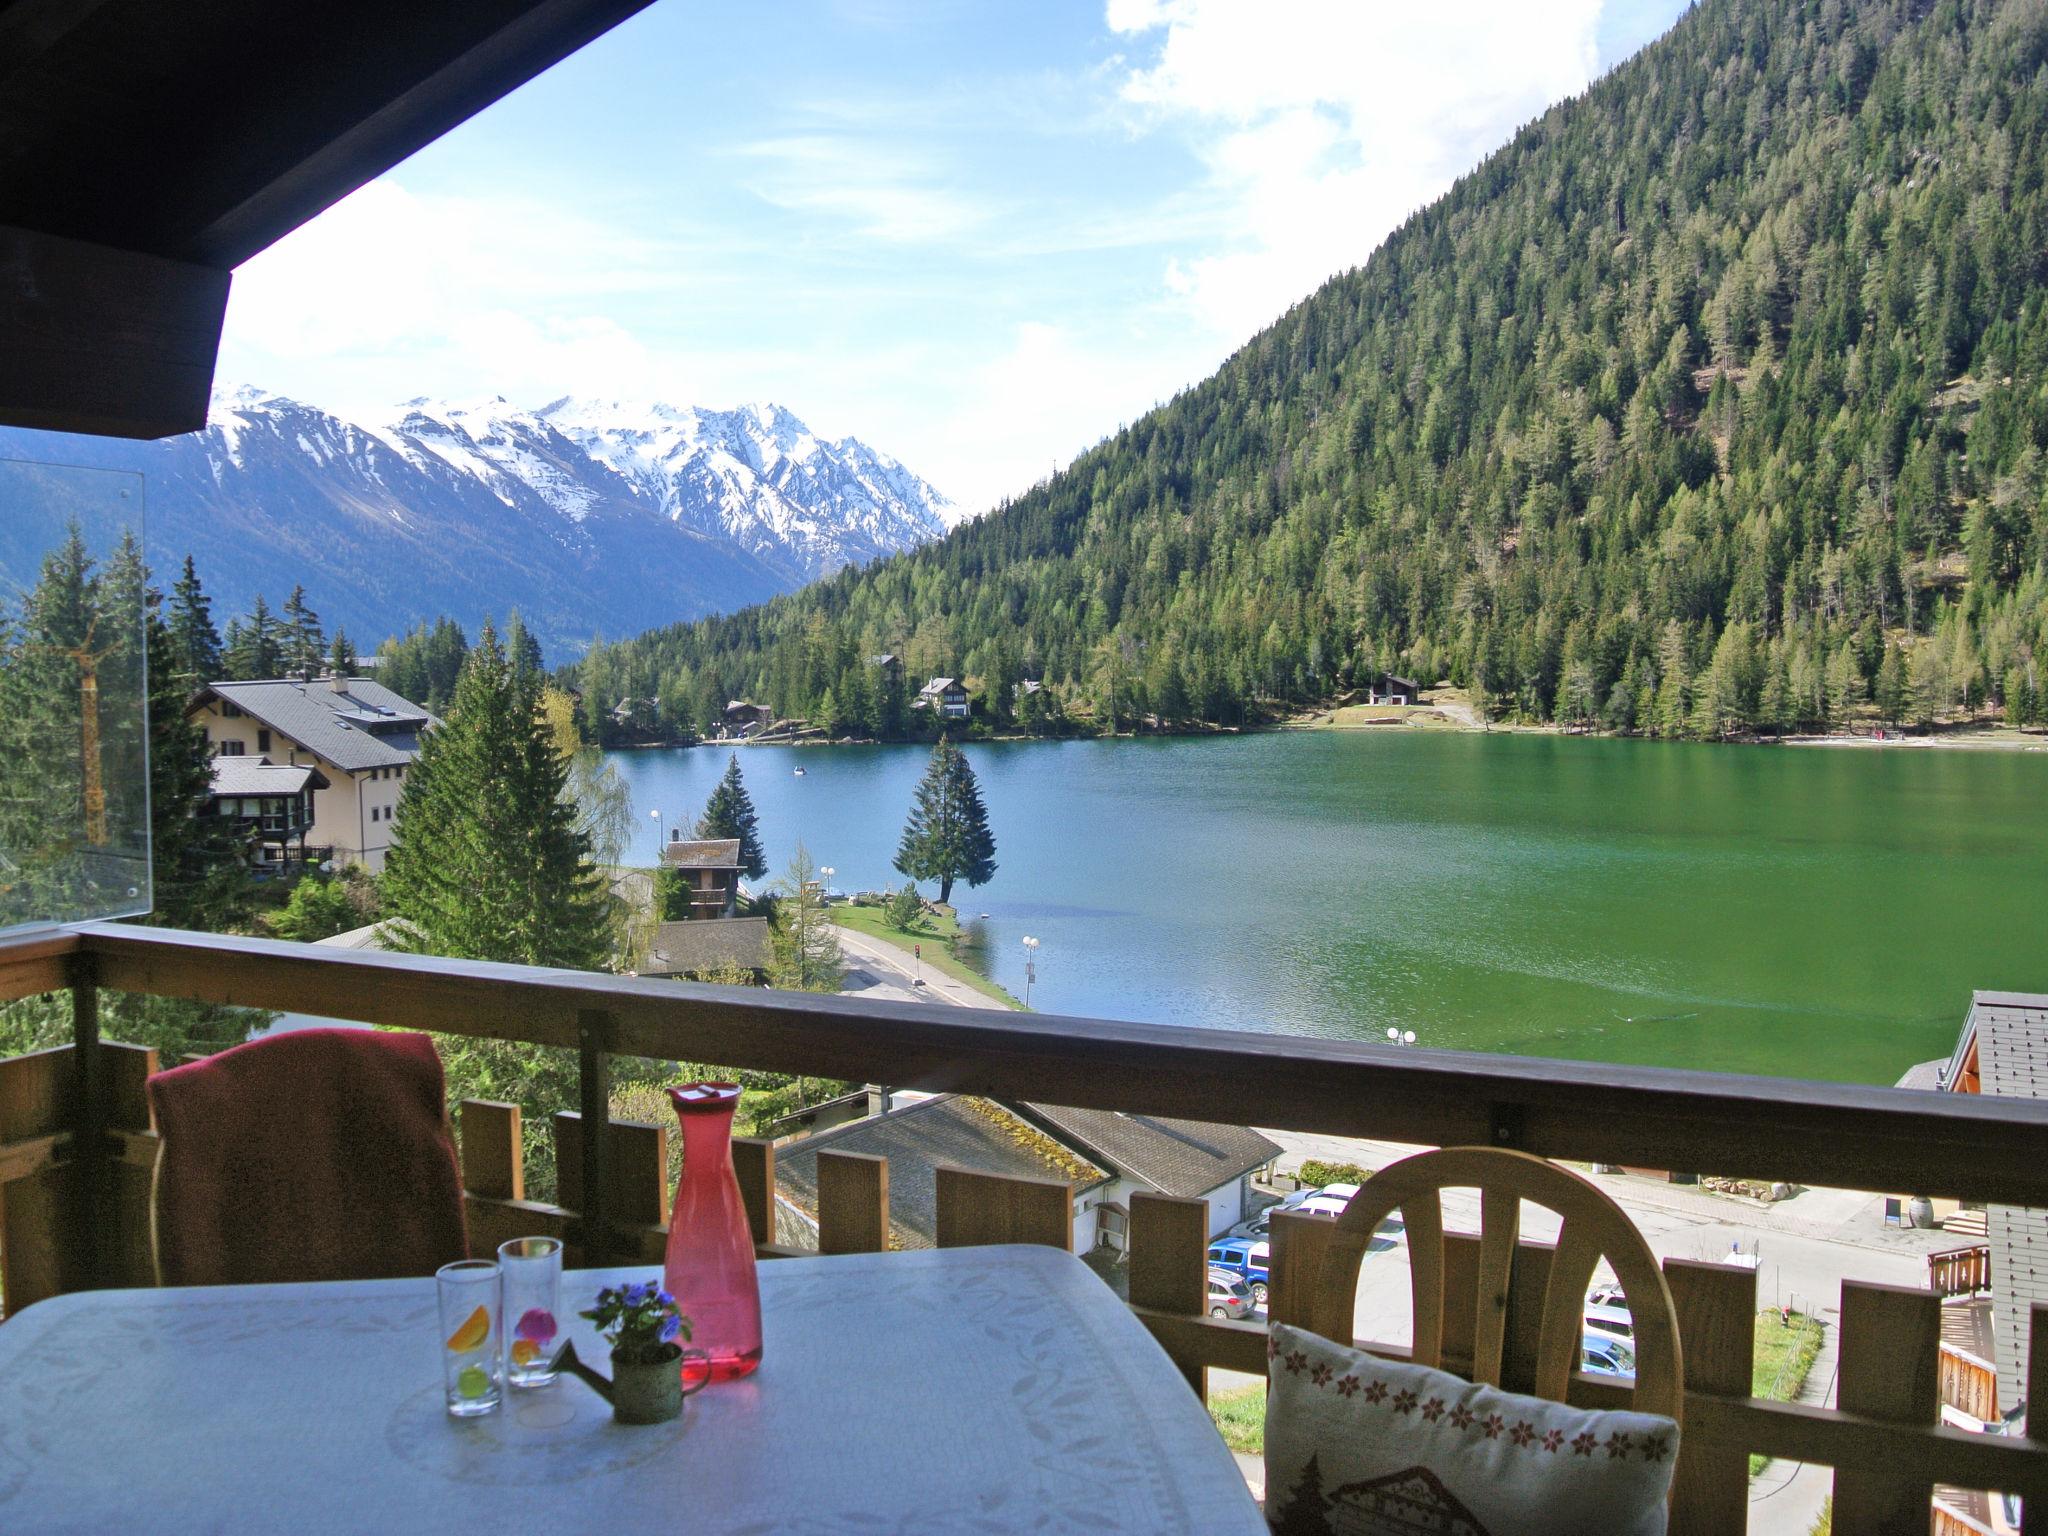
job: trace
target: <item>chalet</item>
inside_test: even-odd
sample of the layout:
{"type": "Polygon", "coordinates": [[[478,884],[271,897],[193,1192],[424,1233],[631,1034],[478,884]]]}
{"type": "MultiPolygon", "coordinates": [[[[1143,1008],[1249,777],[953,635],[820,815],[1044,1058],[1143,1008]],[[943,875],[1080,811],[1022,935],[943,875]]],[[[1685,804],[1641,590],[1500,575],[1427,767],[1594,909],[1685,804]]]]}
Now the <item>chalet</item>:
{"type": "Polygon", "coordinates": [[[970,711],[967,690],[957,679],[950,677],[933,677],[922,688],[913,703],[913,708],[932,710],[945,720],[967,720],[970,711]]]}
{"type": "Polygon", "coordinates": [[[766,918],[713,917],[660,923],[639,972],[642,976],[705,979],[744,970],[756,985],[766,981],[771,965],[769,924],[766,918]]]}
{"type": "Polygon", "coordinates": [[[314,768],[325,783],[308,785],[311,822],[297,839],[302,858],[317,850],[338,864],[357,862],[373,873],[380,872],[392,841],[397,804],[424,732],[437,723],[430,713],[367,677],[339,676],[313,680],[287,679],[214,683],[198,690],[186,711],[202,727],[215,759],[252,758],[267,766],[314,768]]]}
{"type": "Polygon", "coordinates": [[[308,834],[314,822],[314,794],[333,785],[316,766],[273,764],[268,758],[238,754],[213,757],[206,814],[237,820],[248,839],[251,861],[260,868],[279,871],[305,867],[308,857],[308,834]]]}
{"type": "Polygon", "coordinates": [[[663,866],[681,871],[692,888],[689,920],[734,917],[738,893],[741,843],[738,839],[684,839],[680,831],[672,828],[669,841],[662,849],[663,866]]]}
{"type": "Polygon", "coordinates": [[[926,1193],[939,1163],[1022,1177],[1064,1179],[1074,1187],[1074,1249],[1082,1254],[1101,1247],[1116,1255],[1127,1251],[1129,1198],[1137,1192],[1203,1199],[1209,1204],[1208,1234],[1221,1233],[1243,1219],[1248,1175],[1278,1156],[1281,1148],[1253,1130],[1209,1123],[947,1095],[924,1100],[791,1143],[776,1154],[783,1186],[802,1209],[805,1177],[813,1179],[818,1148],[886,1155],[890,1159],[892,1214],[900,1247],[932,1246],[935,1236],[922,1225],[925,1208],[917,1200],[898,1206],[904,1179],[926,1193]],[[985,1143],[993,1126],[1000,1146],[985,1143]]]}
{"type": "Polygon", "coordinates": [[[1378,672],[1371,675],[1366,684],[1367,703],[1375,705],[1412,705],[1419,702],[1420,688],[1416,680],[1385,672],[1378,672]]]}
{"type": "Polygon", "coordinates": [[[1208,1234],[1214,1237],[1245,1219],[1250,1175],[1279,1156],[1282,1148],[1253,1129],[1214,1123],[1018,1102],[1015,1112],[1083,1157],[1114,1172],[1115,1180],[1076,1203],[1076,1250],[1101,1245],[1123,1251],[1127,1245],[1129,1197],[1138,1192],[1204,1200],[1209,1205],[1208,1234]]]}
{"type": "Polygon", "coordinates": [[[1089,1162],[999,1104],[983,1098],[949,1094],[923,1099],[874,1117],[860,1119],[777,1147],[777,1240],[795,1248],[817,1248],[818,1151],[827,1150],[887,1157],[889,1172],[889,1215],[892,1247],[905,1249],[937,1247],[937,1169],[942,1165],[1006,1177],[1062,1181],[1070,1187],[1077,1209],[1087,1193],[1113,1182],[1114,1174],[1089,1162]]]}
{"type": "MultiPolygon", "coordinates": [[[[2048,1210],[1990,1204],[1980,1216],[1940,1201],[1933,1206],[1947,1230],[1980,1233],[1982,1239],[1928,1256],[1930,1287],[1943,1296],[1941,1339],[1938,1356],[1939,1399],[1943,1421],[1970,1429],[1996,1427],[2026,1410],[2030,1310],[2048,1299],[2048,1210]]],[[[1977,992],[1950,1057],[1913,1066],[1897,1085],[1937,1091],[2037,1099],[2048,1098],[2048,995],[1977,992]]],[[[1998,1530],[2004,1511],[1982,1492],[1937,1486],[1934,1503],[1934,1530],[1940,1534],[1998,1530]]]]}
{"type": "Polygon", "coordinates": [[[768,706],[738,699],[728,701],[723,712],[723,721],[728,735],[742,737],[762,730],[772,722],[773,712],[768,706]]]}
{"type": "Polygon", "coordinates": [[[867,658],[867,664],[878,671],[885,683],[900,684],[903,670],[901,658],[893,653],[881,653],[867,658]]]}

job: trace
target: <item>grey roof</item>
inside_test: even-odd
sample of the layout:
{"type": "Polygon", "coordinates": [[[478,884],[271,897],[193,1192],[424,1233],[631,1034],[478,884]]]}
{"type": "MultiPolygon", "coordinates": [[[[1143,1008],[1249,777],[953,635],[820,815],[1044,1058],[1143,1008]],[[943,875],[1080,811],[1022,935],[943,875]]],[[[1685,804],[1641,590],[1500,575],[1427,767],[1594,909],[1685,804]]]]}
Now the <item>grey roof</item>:
{"type": "Polygon", "coordinates": [[[775,1151],[778,1191],[815,1219],[817,1211],[816,1155],[820,1148],[887,1157],[892,1239],[898,1248],[930,1248],[936,1244],[936,1167],[941,1163],[1009,1177],[1066,1180],[1077,1193],[1106,1181],[1110,1174],[1067,1151],[996,1103],[968,1096],[944,1095],[785,1144],[775,1151]]]}
{"type": "Polygon", "coordinates": [[[1020,1113],[1087,1157],[1163,1194],[1179,1197],[1202,1196],[1277,1158],[1283,1149],[1253,1129],[1213,1123],[1034,1104],[1019,1104],[1020,1113]]]}
{"type": "Polygon", "coordinates": [[[1944,1086],[1950,1058],[1945,1057],[1914,1064],[1903,1073],[1894,1086],[1902,1089],[1925,1090],[1939,1090],[1944,1086]]]}
{"type": "Polygon", "coordinates": [[[933,677],[920,689],[920,697],[935,696],[956,687],[956,680],[951,677],[933,677]]]}
{"type": "Polygon", "coordinates": [[[733,966],[765,971],[770,968],[769,922],[764,918],[717,918],[667,922],[659,924],[640,973],[655,976],[714,971],[733,966]]]}
{"type": "Polygon", "coordinates": [[[354,771],[409,764],[417,751],[420,732],[438,722],[426,711],[371,679],[350,677],[339,690],[328,680],[274,680],[213,683],[202,691],[234,704],[254,719],[341,770],[354,771]]]}
{"type": "MultiPolygon", "coordinates": [[[[2034,1304],[2048,1304],[2048,1210],[1988,1205],[1985,1231],[1991,1248],[1999,1410],[2007,1413],[2026,1397],[2029,1317],[2034,1304]]],[[[1982,1093],[2048,1099],[2048,996],[1977,992],[1958,1046],[1958,1060],[1974,1033],[1982,1093]]]]}
{"type": "Polygon", "coordinates": [[[286,796],[300,793],[308,787],[325,788],[329,781],[310,765],[293,766],[272,764],[266,757],[237,756],[219,756],[212,759],[210,791],[215,796],[286,796]]]}
{"type": "Polygon", "coordinates": [[[738,870],[741,844],[739,839],[712,839],[708,840],[672,840],[663,846],[662,861],[672,867],[712,870],[738,870]]]}

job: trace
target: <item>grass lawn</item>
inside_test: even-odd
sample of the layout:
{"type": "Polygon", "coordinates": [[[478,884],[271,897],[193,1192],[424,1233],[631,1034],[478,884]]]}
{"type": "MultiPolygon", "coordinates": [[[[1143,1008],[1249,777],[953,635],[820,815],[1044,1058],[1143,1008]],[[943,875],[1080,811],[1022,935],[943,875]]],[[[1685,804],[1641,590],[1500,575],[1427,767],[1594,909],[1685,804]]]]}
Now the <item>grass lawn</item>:
{"type": "Polygon", "coordinates": [[[1207,1406],[1227,1445],[1234,1451],[1252,1455],[1263,1455],[1267,1388],[1261,1383],[1211,1395],[1207,1406]]]}
{"type": "MultiPolygon", "coordinates": [[[[1756,1315],[1752,1395],[1757,1398],[1778,1401],[1792,1401],[1806,1381],[1823,1339],[1820,1322],[1802,1313],[1792,1312],[1789,1327],[1781,1322],[1777,1310],[1763,1310],[1756,1315]]],[[[1749,1473],[1754,1477],[1769,1459],[1754,1453],[1749,1458],[1749,1473]]]]}
{"type": "Polygon", "coordinates": [[[911,954],[917,945],[923,945],[923,964],[969,986],[1006,1007],[1022,1011],[1023,1005],[1005,990],[955,957],[949,947],[959,931],[956,919],[926,913],[915,931],[906,931],[890,925],[884,908],[833,904],[827,911],[834,922],[911,954]]]}

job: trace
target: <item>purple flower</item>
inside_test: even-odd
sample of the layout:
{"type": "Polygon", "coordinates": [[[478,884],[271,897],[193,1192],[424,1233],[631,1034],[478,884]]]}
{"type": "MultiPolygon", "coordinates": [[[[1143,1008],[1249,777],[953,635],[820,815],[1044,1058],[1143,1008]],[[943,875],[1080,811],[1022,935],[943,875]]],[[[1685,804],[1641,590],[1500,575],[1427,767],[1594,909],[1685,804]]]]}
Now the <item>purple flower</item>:
{"type": "Polygon", "coordinates": [[[659,1291],[654,1299],[660,1307],[675,1307],[675,1297],[668,1291],[664,1289],[659,1291]]]}
{"type": "Polygon", "coordinates": [[[658,1336],[660,1342],[665,1344],[673,1341],[681,1331],[681,1319],[672,1312],[662,1319],[658,1336]]]}

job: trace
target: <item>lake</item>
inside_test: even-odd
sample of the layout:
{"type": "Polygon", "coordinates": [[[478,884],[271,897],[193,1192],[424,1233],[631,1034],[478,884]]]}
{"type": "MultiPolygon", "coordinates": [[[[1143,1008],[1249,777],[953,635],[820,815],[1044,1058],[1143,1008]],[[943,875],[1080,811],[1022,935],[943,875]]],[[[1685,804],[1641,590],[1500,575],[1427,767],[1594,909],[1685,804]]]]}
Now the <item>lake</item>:
{"type": "MultiPolygon", "coordinates": [[[[1383,1039],[1391,1026],[1431,1046],[1888,1083],[1912,1062],[1948,1053],[1975,989],[2048,991],[2048,753],[1752,747],[1393,730],[968,746],[997,838],[999,871],[986,887],[954,891],[977,944],[963,957],[1022,996],[1026,934],[1042,940],[1031,1004],[1044,1011],[1329,1037],[1383,1039]]],[[[926,748],[869,746],[740,750],[774,875],[782,873],[798,839],[847,891],[901,883],[889,865],[926,748]]],[[[728,760],[725,748],[611,754],[631,786],[641,837],[634,861],[653,863],[662,827],[694,819],[728,760]]]]}

